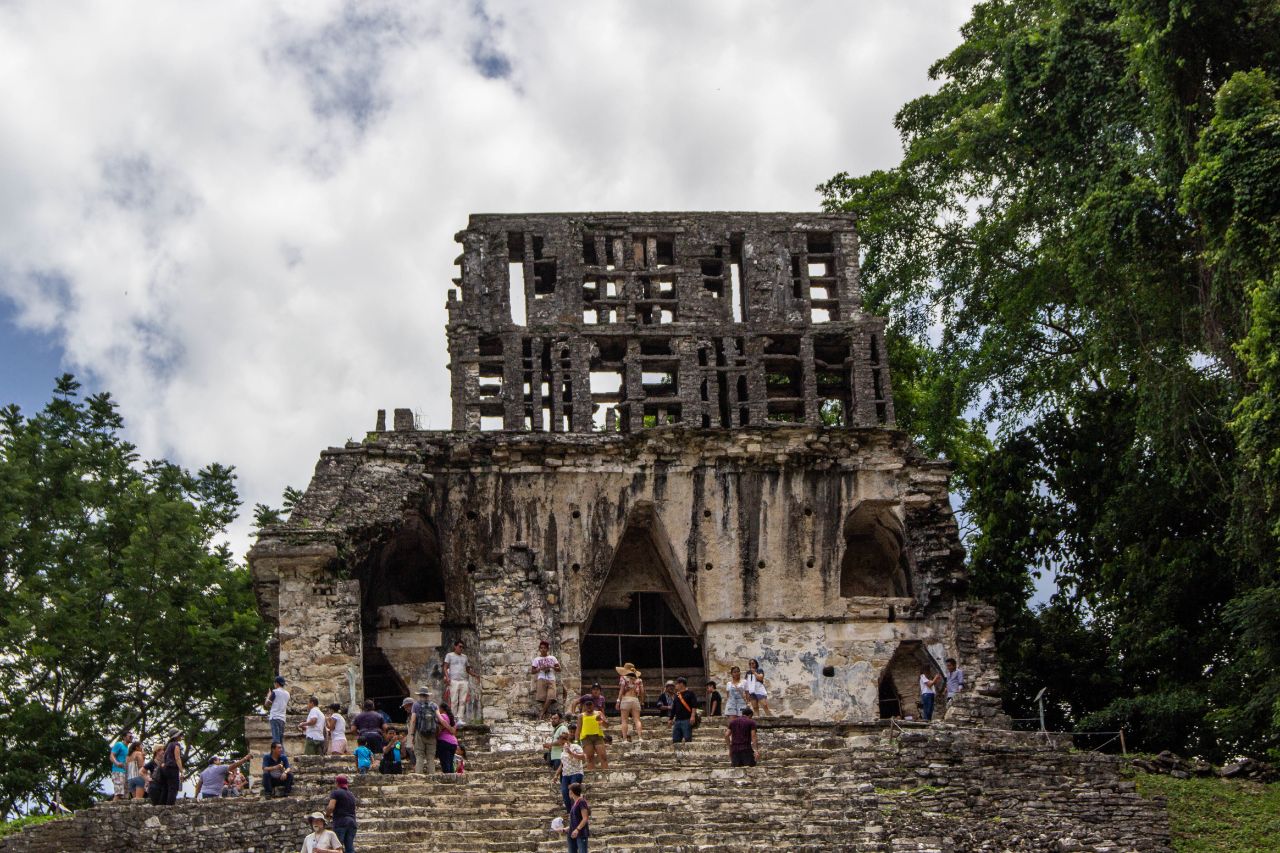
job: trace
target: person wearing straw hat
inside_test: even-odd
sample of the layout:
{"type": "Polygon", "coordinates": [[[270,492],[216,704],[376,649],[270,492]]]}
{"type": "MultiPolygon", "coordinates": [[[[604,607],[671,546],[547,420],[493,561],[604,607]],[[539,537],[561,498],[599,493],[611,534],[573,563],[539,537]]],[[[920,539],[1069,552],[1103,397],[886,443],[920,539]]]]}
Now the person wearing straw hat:
{"type": "Polygon", "coordinates": [[[641,709],[645,698],[644,683],[640,671],[630,662],[615,668],[619,676],[617,706],[621,719],[621,735],[625,742],[631,740],[629,725],[633,728],[637,739],[642,737],[641,709]]]}
{"type": "Polygon", "coordinates": [[[320,812],[313,812],[306,819],[313,831],[303,840],[302,853],[344,853],[341,843],[333,832],[326,828],[326,819],[324,814],[320,812]]]}

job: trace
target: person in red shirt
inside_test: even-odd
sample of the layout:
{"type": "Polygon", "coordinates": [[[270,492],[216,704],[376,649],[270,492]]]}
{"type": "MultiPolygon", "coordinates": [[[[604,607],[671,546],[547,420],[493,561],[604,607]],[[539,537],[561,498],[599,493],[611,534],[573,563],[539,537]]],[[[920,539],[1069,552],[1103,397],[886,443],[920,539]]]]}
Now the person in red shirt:
{"type": "Polygon", "coordinates": [[[742,714],[731,718],[725,732],[725,741],[728,746],[731,760],[731,765],[735,767],[755,766],[759,758],[759,751],[757,735],[757,725],[754,720],[751,707],[743,708],[742,714]]]}

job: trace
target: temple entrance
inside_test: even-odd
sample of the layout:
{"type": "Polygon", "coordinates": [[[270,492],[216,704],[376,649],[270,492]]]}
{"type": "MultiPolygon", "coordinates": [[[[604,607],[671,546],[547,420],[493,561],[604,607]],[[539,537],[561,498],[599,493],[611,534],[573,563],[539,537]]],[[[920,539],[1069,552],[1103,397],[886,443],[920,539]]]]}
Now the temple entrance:
{"type": "Polygon", "coordinates": [[[920,719],[921,712],[919,682],[921,667],[928,669],[930,675],[938,674],[939,670],[920,641],[908,640],[901,642],[881,674],[879,685],[879,706],[881,719],[902,718],[920,719]]]}
{"type": "Polygon", "coordinates": [[[617,674],[614,668],[630,662],[642,671],[646,686],[646,707],[651,706],[666,681],[684,675],[690,687],[701,694],[706,678],[704,658],[699,640],[701,631],[691,588],[674,570],[674,558],[664,532],[650,507],[639,507],[634,514],[618,546],[582,642],[581,660],[584,687],[598,680],[610,698],[616,695],[617,674]]]}

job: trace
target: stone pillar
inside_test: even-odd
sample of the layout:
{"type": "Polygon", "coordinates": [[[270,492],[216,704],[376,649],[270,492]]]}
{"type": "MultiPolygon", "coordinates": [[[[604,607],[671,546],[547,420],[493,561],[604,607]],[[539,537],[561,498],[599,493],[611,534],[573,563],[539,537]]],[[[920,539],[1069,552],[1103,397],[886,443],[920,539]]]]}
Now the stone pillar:
{"type": "Polygon", "coordinates": [[[525,543],[515,543],[477,569],[473,576],[476,624],[482,667],[479,673],[483,702],[483,720],[488,723],[530,713],[534,707],[529,665],[538,650],[538,642],[544,638],[555,644],[559,636],[553,611],[557,598],[553,591],[554,576],[535,564],[535,555],[525,543]]]}
{"type": "Polygon", "coordinates": [[[278,576],[278,622],[279,674],[286,678],[291,696],[291,711],[306,708],[308,695],[317,695],[323,703],[339,702],[345,707],[363,695],[359,581],[347,577],[331,543],[302,546],[274,546],[268,551],[257,548],[249,555],[255,572],[263,571],[278,576]]]}

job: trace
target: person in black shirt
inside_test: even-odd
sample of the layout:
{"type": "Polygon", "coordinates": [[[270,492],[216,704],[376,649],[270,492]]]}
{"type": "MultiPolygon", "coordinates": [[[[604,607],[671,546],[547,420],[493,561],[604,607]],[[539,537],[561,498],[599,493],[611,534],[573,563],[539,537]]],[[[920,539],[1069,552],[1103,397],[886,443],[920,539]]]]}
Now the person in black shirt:
{"type": "Polygon", "coordinates": [[[706,684],[707,700],[707,708],[706,712],[707,716],[718,716],[722,715],[722,697],[717,688],[716,682],[710,681],[706,684]]]}
{"type": "Polygon", "coordinates": [[[349,778],[345,774],[336,776],[335,782],[336,788],[330,793],[326,813],[334,832],[343,845],[344,853],[354,853],[355,849],[354,841],[357,826],[356,815],[357,799],[349,790],[349,778]]]}
{"type": "Polygon", "coordinates": [[[676,689],[671,707],[672,731],[672,743],[692,742],[692,730],[699,703],[696,693],[688,689],[685,677],[681,676],[676,679],[676,689]]]}
{"type": "Polygon", "coordinates": [[[359,735],[365,738],[366,746],[375,754],[382,754],[384,743],[383,731],[385,724],[383,716],[377,711],[373,700],[366,700],[363,712],[355,716],[352,723],[359,735]]]}

